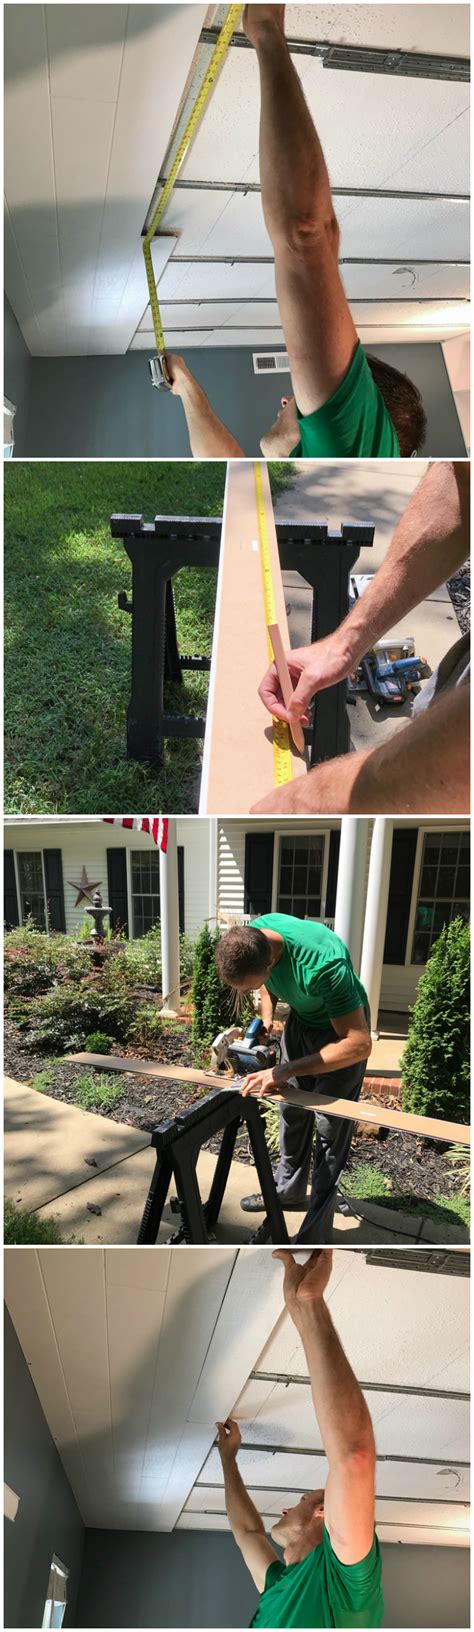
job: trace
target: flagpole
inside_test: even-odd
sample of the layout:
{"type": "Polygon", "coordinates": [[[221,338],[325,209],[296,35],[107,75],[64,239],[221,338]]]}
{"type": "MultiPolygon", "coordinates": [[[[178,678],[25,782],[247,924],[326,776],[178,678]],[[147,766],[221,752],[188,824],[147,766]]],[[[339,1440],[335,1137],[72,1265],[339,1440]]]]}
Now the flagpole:
{"type": "Polygon", "coordinates": [[[180,965],[177,830],[176,819],[170,818],[168,824],[168,838],[166,851],[160,850],[159,862],[160,868],[160,906],[162,973],[162,1013],[171,1017],[179,1013],[180,1003],[180,965]]]}

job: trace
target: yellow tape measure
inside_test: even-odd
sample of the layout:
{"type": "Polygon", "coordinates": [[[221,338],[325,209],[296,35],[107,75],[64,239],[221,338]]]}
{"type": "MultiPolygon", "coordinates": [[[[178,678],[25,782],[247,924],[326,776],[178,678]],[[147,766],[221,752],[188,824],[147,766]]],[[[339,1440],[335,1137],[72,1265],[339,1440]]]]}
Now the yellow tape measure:
{"type": "Polygon", "coordinates": [[[157,351],[162,353],[166,350],[151,254],[151,244],[171,196],[176,178],[190,144],[196,133],[212,90],[244,8],[240,3],[230,6],[212,54],[208,67],[185,128],[168,176],[164,184],[159,200],[143,242],[143,250],[157,351]]]}
{"type": "MultiPolygon", "coordinates": [[[[273,663],[273,650],[267,626],[277,623],[273,580],[272,576],[270,552],[261,465],[255,461],[254,468],[259,539],[259,547],[262,576],[265,619],[267,630],[267,644],[269,663],[273,663]]],[[[292,780],[292,759],[289,728],[286,722],[273,718],[274,786],[281,786],[292,780]]]]}

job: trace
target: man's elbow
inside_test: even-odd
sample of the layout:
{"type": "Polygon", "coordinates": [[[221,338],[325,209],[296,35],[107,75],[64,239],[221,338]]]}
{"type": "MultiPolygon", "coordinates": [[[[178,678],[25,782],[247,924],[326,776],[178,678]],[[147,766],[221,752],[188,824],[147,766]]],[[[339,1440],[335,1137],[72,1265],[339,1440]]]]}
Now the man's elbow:
{"type": "Polygon", "coordinates": [[[356,1481],[375,1473],[376,1461],[376,1451],[371,1428],[358,1440],[349,1447],[343,1457],[344,1469],[356,1481]]]}
{"type": "Polygon", "coordinates": [[[356,1033],[354,1037],[353,1049],[354,1059],[354,1063],[367,1061],[370,1056],[373,1045],[370,1033],[368,1031],[364,1033],[356,1033]]]}
{"type": "Polygon", "coordinates": [[[275,247],[288,250],[296,261],[315,260],[329,253],[333,259],[339,260],[340,232],[337,219],[333,211],[328,209],[304,215],[299,214],[289,218],[277,234],[275,247]]]}

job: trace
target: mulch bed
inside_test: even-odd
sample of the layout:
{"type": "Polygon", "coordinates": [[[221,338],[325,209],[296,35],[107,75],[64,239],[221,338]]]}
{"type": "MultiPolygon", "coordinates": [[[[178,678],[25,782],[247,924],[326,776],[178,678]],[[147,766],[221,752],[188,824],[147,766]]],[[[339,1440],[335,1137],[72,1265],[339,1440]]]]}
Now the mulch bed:
{"type": "MultiPolygon", "coordinates": [[[[394,1206],[398,1195],[429,1200],[458,1194],[459,1184],[455,1171],[446,1160],[446,1147],[383,1129],[373,1133],[360,1127],[355,1134],[346,1169],[348,1174],[361,1165],[372,1167],[392,1182],[394,1206]]],[[[134,1076],[123,1082],[123,1091],[113,1104],[97,1108],[96,1114],[150,1133],[161,1122],[176,1115],[204,1097],[209,1089],[177,1084],[172,1077],[155,1082],[149,1077],[134,1076]]],[[[54,1073],[54,1084],[47,1089],[48,1096],[74,1105],[79,1079],[85,1074],[85,1068],[66,1061],[52,1065],[43,1054],[32,1054],[24,1048],[21,1035],[7,1018],[5,1025],[4,1044],[6,1073],[17,1080],[28,1082],[39,1072],[50,1068],[54,1073]]],[[[159,1063],[194,1065],[190,1026],[184,1025],[173,1031],[165,1031],[153,1049],[153,1058],[159,1063]]],[[[235,1158],[253,1167],[246,1131],[242,1129],[237,1136],[235,1158]]],[[[380,1102],[397,1106],[396,1085],[388,1084],[379,1090],[380,1102]]],[[[220,1135],[205,1143],[204,1148],[217,1153],[220,1145],[220,1135]]],[[[362,1097],[374,1098],[374,1084],[368,1079],[362,1097]]],[[[146,1051],[134,1048],[127,1051],[135,1056],[146,1051]]],[[[116,1052],[125,1055],[127,1050],[117,1045],[116,1052]]],[[[118,1082],[111,1072],[109,1080],[118,1082]]],[[[275,1167],[278,1158],[274,1155],[272,1161],[275,1167]]]]}

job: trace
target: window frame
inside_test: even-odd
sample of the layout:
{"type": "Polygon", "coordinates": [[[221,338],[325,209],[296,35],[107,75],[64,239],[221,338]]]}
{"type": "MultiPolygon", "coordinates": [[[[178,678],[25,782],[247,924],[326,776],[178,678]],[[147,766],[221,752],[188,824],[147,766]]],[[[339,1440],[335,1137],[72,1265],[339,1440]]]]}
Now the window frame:
{"type": "Polygon", "coordinates": [[[412,956],[414,943],[415,924],[421,878],[425,838],[430,835],[457,832],[470,833],[469,821],[453,822],[452,827],[442,822],[424,824],[419,826],[413,876],[412,894],[407,933],[404,967],[421,971],[426,968],[426,963],[419,963],[414,961],[412,956]]]}
{"type": "Polygon", "coordinates": [[[46,884],[43,846],[36,850],[30,847],[26,849],[13,850],[16,887],[17,891],[18,910],[20,923],[20,927],[24,927],[26,920],[23,910],[22,891],[20,875],[20,857],[29,854],[39,854],[41,859],[41,864],[45,917],[45,932],[49,934],[50,930],[46,884]]]}
{"type": "Polygon", "coordinates": [[[323,860],[321,878],[321,912],[320,917],[316,919],[305,917],[302,922],[326,922],[326,905],[331,829],[327,827],[307,828],[301,823],[275,832],[272,885],[272,913],[281,910],[278,905],[281,864],[281,844],[283,839],[305,837],[308,841],[322,839],[323,843],[323,860]]]}

